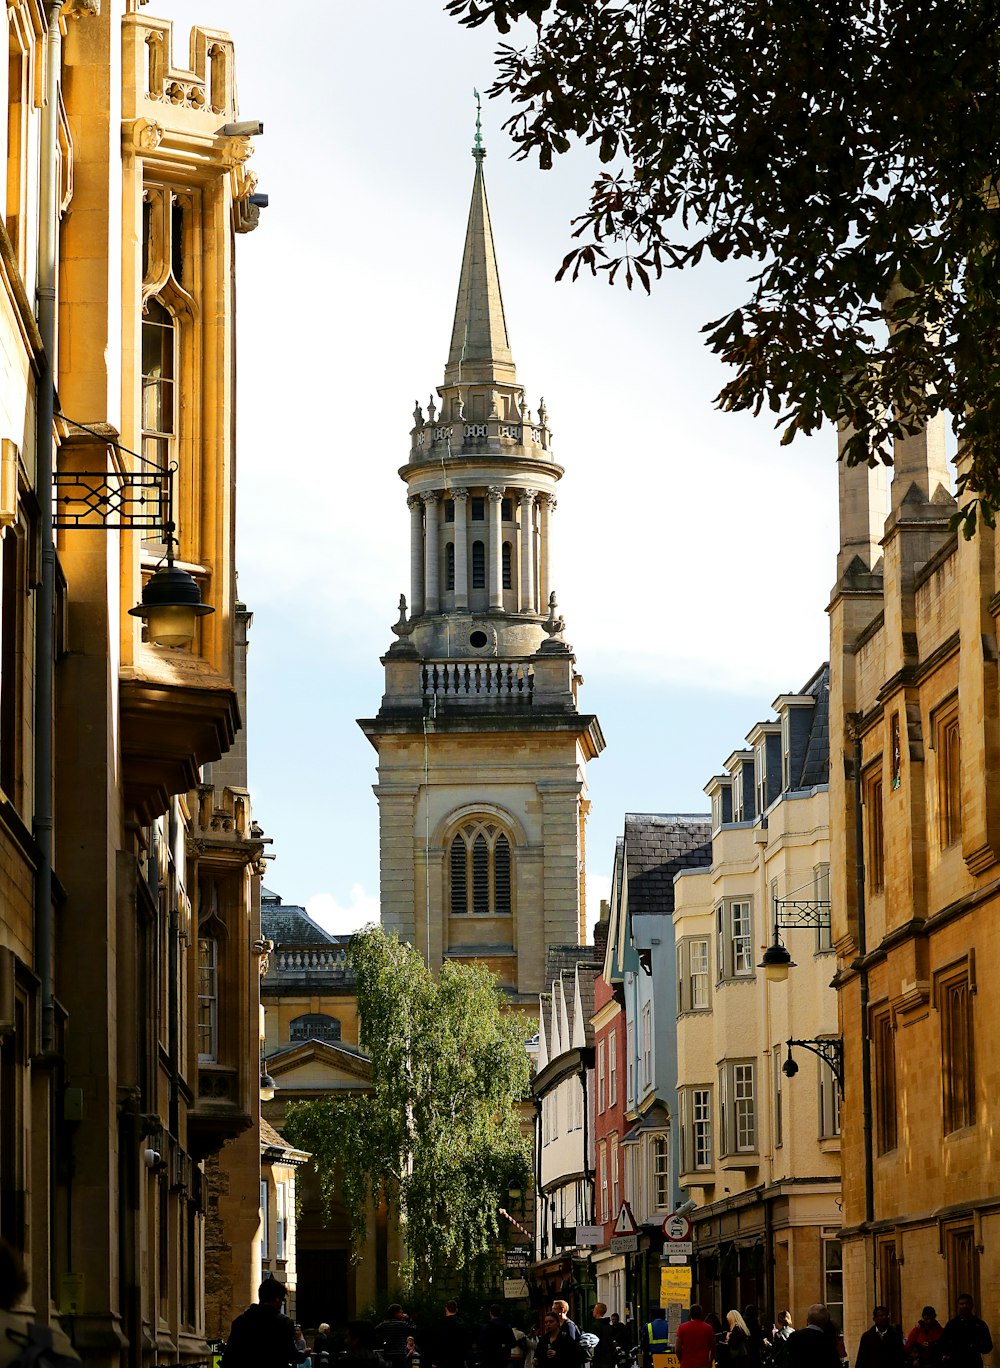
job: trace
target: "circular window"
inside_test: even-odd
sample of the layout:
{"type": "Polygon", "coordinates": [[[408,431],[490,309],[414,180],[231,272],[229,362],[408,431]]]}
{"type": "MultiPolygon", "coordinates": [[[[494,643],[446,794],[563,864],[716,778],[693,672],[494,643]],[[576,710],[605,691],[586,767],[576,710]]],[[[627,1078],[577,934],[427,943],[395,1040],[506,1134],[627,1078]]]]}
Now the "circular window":
{"type": "Polygon", "coordinates": [[[481,630],[476,630],[471,633],[469,638],[471,646],[476,649],[480,649],[486,646],[488,641],[487,634],[481,630]]]}

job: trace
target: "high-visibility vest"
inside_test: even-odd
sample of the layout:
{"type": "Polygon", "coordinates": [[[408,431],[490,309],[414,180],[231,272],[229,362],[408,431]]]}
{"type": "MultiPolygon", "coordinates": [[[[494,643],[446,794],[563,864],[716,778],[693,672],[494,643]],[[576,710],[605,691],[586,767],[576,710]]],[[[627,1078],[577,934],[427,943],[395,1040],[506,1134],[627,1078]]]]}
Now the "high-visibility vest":
{"type": "Polygon", "coordinates": [[[668,1352],[669,1341],[666,1334],[661,1338],[655,1337],[653,1331],[653,1323],[647,1323],[647,1346],[651,1354],[660,1354],[668,1352]]]}

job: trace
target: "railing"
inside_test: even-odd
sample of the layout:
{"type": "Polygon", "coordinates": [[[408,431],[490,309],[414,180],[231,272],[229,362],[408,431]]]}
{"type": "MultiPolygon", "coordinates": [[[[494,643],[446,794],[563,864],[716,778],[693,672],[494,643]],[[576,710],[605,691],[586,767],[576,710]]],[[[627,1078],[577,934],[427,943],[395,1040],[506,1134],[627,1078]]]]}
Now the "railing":
{"type": "Polygon", "coordinates": [[[340,971],[346,968],[346,950],[341,947],[328,949],[277,951],[271,959],[278,975],[285,973],[290,974],[340,971]]]}
{"type": "Polygon", "coordinates": [[[479,660],[429,662],[422,667],[423,696],[445,699],[464,700],[480,698],[513,699],[527,703],[531,702],[534,682],[532,666],[524,661],[479,660]]]}

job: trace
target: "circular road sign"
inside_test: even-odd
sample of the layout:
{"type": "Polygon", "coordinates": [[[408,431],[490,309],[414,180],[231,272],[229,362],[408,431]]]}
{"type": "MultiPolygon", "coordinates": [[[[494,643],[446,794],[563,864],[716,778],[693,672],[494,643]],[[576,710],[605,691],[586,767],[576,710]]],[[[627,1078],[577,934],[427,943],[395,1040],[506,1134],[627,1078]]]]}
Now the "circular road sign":
{"type": "Polygon", "coordinates": [[[691,1240],[692,1226],[690,1219],[686,1215],[675,1214],[667,1217],[662,1224],[662,1230],[666,1239],[673,1242],[685,1242],[691,1240]]]}

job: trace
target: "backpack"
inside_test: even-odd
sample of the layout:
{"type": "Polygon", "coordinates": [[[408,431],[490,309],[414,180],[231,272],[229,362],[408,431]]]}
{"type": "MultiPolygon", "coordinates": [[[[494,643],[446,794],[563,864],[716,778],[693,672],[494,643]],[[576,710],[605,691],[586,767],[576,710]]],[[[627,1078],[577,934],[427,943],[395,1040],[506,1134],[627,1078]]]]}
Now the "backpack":
{"type": "Polygon", "coordinates": [[[15,1317],[15,1323],[4,1327],[0,1349],[0,1362],[7,1368],[79,1368],[80,1360],[75,1354],[69,1355],[56,1349],[52,1332],[49,1327],[15,1317]],[[11,1347],[15,1350],[13,1357],[7,1359],[6,1354],[11,1347]]]}

